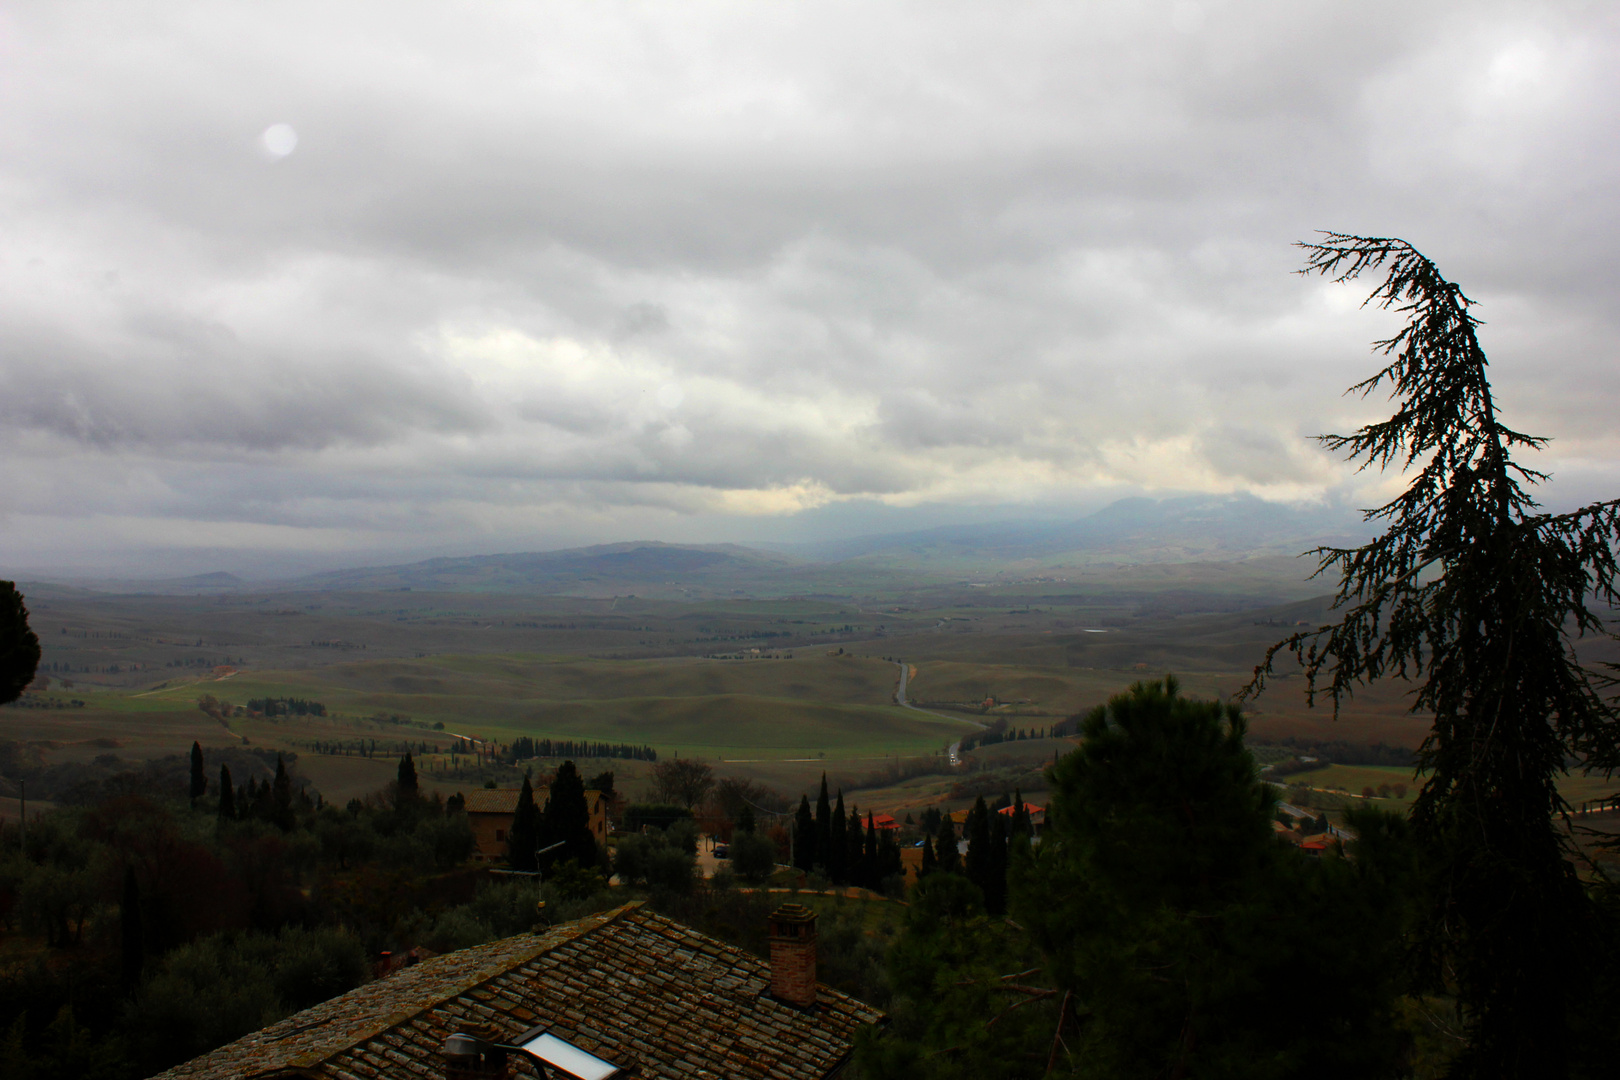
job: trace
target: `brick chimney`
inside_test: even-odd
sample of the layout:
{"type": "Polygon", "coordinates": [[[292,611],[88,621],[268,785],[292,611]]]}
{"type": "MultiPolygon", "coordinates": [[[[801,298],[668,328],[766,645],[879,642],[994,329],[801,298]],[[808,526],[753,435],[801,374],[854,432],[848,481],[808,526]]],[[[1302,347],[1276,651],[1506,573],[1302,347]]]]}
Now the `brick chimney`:
{"type": "Polygon", "coordinates": [[[802,1007],[812,1006],[816,1000],[816,986],[817,916],[813,911],[799,904],[788,903],[781,906],[767,918],[770,947],[771,995],[781,1001],[802,1007]]]}

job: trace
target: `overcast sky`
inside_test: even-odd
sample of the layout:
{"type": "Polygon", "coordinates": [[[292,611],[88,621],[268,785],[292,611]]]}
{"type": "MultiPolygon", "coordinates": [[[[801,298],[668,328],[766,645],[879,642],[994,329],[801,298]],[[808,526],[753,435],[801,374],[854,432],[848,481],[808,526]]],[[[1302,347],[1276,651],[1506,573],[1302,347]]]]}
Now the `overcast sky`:
{"type": "Polygon", "coordinates": [[[533,549],[604,540],[782,538],[1091,507],[1124,493],[1227,492],[1362,504],[1375,493],[1307,438],[1375,415],[1340,391],[1372,370],[1368,345],[1390,318],[1357,307],[1364,292],[1297,277],[1295,242],[1323,229],[1406,236],[1478,299],[1497,392],[1511,423],[1556,440],[1539,463],[1557,474],[1552,501],[1620,494],[1620,221],[1620,4],[1547,2],[817,3],[87,3],[11,1],[0,16],[0,576],[37,569],[149,572],[352,564],[402,556],[533,549]]]}

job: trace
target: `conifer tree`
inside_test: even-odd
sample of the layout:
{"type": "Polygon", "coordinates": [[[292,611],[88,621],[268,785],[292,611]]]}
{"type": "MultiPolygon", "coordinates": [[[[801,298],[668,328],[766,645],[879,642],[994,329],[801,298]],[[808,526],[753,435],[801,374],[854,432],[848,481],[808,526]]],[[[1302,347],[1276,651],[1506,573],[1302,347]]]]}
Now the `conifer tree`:
{"type": "Polygon", "coordinates": [[[1088,1015],[1083,1025],[1065,1037],[1073,1066],[1106,1076],[1343,1077],[1388,1076],[1396,1045],[1389,1027],[1389,970],[1399,952],[1389,891],[1366,887],[1362,860],[1308,859],[1276,843],[1269,822],[1276,797],[1244,745],[1245,721],[1234,704],[1183,698],[1174,678],[1134,685],[1083,719],[1084,741],[1052,770],[1051,824],[1015,881],[1013,915],[1039,945],[1048,977],[1088,1015]],[[1295,977],[1323,997],[1318,1005],[1332,1023],[1303,1024],[1275,1016],[1275,995],[1295,977]]]}
{"type": "Polygon", "coordinates": [[[412,755],[408,751],[399,763],[397,770],[397,788],[399,796],[403,799],[413,799],[419,795],[419,782],[412,755]]]}
{"type": "Polygon", "coordinates": [[[826,774],[823,772],[815,813],[815,822],[816,838],[815,842],[816,864],[825,870],[829,864],[831,852],[831,809],[826,774]]]}
{"type": "Polygon", "coordinates": [[[1005,915],[1007,908],[1009,856],[1007,825],[1008,816],[1001,813],[989,814],[988,854],[985,871],[985,881],[981,887],[984,893],[986,910],[990,915],[1005,915]]]}
{"type": "Polygon", "coordinates": [[[126,865],[120,909],[121,970],[123,985],[127,991],[133,991],[139,984],[144,962],[144,929],[142,916],[140,892],[133,864],[126,865]]]}
{"type": "Polygon", "coordinates": [[[814,817],[809,805],[807,796],[801,795],[801,803],[795,815],[794,824],[794,848],[793,855],[796,867],[808,873],[814,868],[816,861],[816,830],[814,817]]]}
{"type": "Polygon", "coordinates": [[[192,809],[196,808],[197,801],[206,794],[207,784],[203,753],[198,742],[194,741],[190,756],[190,771],[189,798],[192,809]]]}
{"type": "Polygon", "coordinates": [[[739,811],[735,825],[735,831],[740,834],[753,834],[756,830],[756,819],[751,807],[745,803],[739,811]]]}
{"type": "Polygon", "coordinates": [[[291,807],[291,793],[290,780],[282,755],[278,754],[275,777],[270,789],[270,814],[272,822],[283,831],[289,831],[295,823],[291,807]]]}
{"type": "Polygon", "coordinates": [[[876,891],[882,871],[879,859],[877,835],[874,822],[873,812],[868,810],[863,853],[863,877],[859,884],[876,891]]]}
{"type": "Polygon", "coordinates": [[[540,834],[540,814],[535,802],[529,777],[526,772],[520,791],[512,824],[508,833],[508,863],[515,870],[532,872],[537,870],[536,851],[539,846],[540,834]]]}
{"type": "Polygon", "coordinates": [[[964,833],[968,843],[965,859],[965,873],[969,880],[979,887],[986,899],[987,911],[990,888],[991,866],[989,811],[981,795],[976,800],[964,824],[964,833]]]}
{"type": "Polygon", "coordinates": [[[830,822],[830,840],[826,862],[829,877],[834,884],[842,885],[848,881],[847,864],[847,823],[841,787],[832,811],[830,822]]]}
{"type": "Polygon", "coordinates": [[[864,844],[864,832],[862,820],[858,808],[852,804],[846,824],[846,842],[845,871],[847,880],[858,885],[864,883],[867,873],[864,844]]]}
{"type": "Polygon", "coordinates": [[[218,816],[221,821],[228,821],[235,820],[237,816],[237,811],[234,787],[230,771],[227,765],[222,764],[220,769],[219,788],[218,816]]]}
{"type": "Polygon", "coordinates": [[[0,581],[0,704],[6,704],[17,699],[34,679],[41,655],[41,648],[36,634],[30,629],[27,609],[13,581],[0,581]]]}
{"type": "Polygon", "coordinates": [[[1278,653],[1293,654],[1305,668],[1309,698],[1324,693],[1336,708],[1358,685],[1389,676],[1413,681],[1412,710],[1433,719],[1418,765],[1427,775],[1411,817],[1425,850],[1428,918],[1421,933],[1432,988],[1457,997],[1470,1038],[1453,1077],[1566,1076],[1575,956],[1591,910],[1572,868],[1569,834],[1556,820],[1568,809],[1555,783],[1570,765],[1604,771],[1620,767],[1620,714],[1602,694],[1607,679],[1581,665],[1575,641],[1582,636],[1610,637],[1598,611],[1620,605],[1620,499],[1560,514],[1543,513],[1526,489],[1547,477],[1514,461],[1515,450],[1539,450],[1547,440],[1512,430],[1500,421],[1469,297],[1405,240],[1329,233],[1307,245],[1306,272],[1344,283],[1371,271],[1385,274],[1366,302],[1407,316],[1403,329],[1374,348],[1394,360],[1351,389],[1363,396],[1386,387],[1398,405],[1389,419],[1320,440],[1367,468],[1397,467],[1414,475],[1403,493],[1365,516],[1387,528],[1362,548],[1319,548],[1319,573],[1336,575],[1338,621],[1292,635],[1272,648],[1246,692],[1258,692],[1278,653]]]}
{"type": "Polygon", "coordinates": [[[941,818],[938,831],[936,849],[937,867],[941,872],[957,874],[962,873],[962,863],[953,822],[948,814],[943,814],[941,818]]]}
{"type": "Polygon", "coordinates": [[[876,874],[876,887],[881,888],[886,880],[892,877],[898,877],[903,880],[904,866],[899,843],[890,830],[879,837],[878,848],[878,870],[876,874]]]}
{"type": "Polygon", "coordinates": [[[921,858],[921,863],[918,873],[919,880],[923,877],[931,873],[936,869],[937,863],[934,847],[933,838],[925,834],[921,858]]]}
{"type": "Polygon", "coordinates": [[[594,867],[597,862],[597,846],[590,829],[589,813],[583,781],[573,761],[563,761],[552,783],[543,816],[543,847],[560,842],[566,846],[542,856],[544,869],[558,862],[572,860],[582,867],[594,867]]]}

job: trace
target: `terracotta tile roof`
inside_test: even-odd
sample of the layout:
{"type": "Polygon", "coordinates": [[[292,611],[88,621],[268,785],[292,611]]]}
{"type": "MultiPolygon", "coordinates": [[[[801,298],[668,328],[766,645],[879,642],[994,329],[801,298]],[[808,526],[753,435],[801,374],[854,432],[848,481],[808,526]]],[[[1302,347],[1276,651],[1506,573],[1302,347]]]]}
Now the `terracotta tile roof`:
{"type": "Polygon", "coordinates": [[[770,983],[768,963],[661,916],[637,902],[535,935],[527,934],[429,959],[294,1016],[159,1075],[166,1080],[306,1077],[320,1080],[443,1079],[446,1070],[438,1051],[449,1034],[469,1026],[490,1025],[509,1039],[537,1025],[622,1068],[624,1078],[671,1080],[728,1077],[770,1079],[825,1077],[844,1062],[858,1027],[883,1020],[878,1010],[822,985],[814,1008],[803,1011],[763,995],[770,983]]]}
{"type": "Polygon", "coordinates": [[[465,795],[465,811],[471,813],[494,813],[515,814],[521,789],[503,789],[475,789],[465,795]]]}

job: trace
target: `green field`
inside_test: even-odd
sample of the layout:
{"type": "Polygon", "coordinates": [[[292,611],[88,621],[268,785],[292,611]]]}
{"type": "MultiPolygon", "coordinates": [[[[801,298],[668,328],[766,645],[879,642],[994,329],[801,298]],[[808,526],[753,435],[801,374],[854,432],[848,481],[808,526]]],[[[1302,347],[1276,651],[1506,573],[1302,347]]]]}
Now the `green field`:
{"type": "MultiPolygon", "coordinates": [[[[388,778],[380,761],[355,754],[315,755],[315,747],[375,740],[382,756],[406,745],[447,748],[454,734],[507,743],[520,736],[630,744],[712,761],[719,772],[758,780],[793,794],[818,785],[822,772],[863,801],[938,799],[952,787],[948,776],[895,785],[899,760],[937,758],[945,747],[985,722],[1040,729],[1099,704],[1136,681],[1175,672],[1188,695],[1225,698],[1239,690],[1272,641],[1327,614],[1324,599],[1264,600],[1301,593],[1261,562],[1131,568],[920,588],[871,595],[677,600],[637,597],[369,590],[191,596],[107,595],[52,586],[30,587],[29,604],[52,685],[33,701],[83,701],[83,707],[0,709],[0,739],[39,747],[49,763],[88,762],[111,753],[127,763],[235,742],[296,751],[305,776],[335,797],[388,778]],[[300,698],[324,703],[327,718],[231,719],[228,728],[196,709],[204,694],[241,706],[256,698],[300,698]],[[895,707],[895,657],[916,666],[907,697],[938,715],[895,707]]],[[[1334,711],[1305,705],[1303,679],[1285,673],[1246,707],[1251,742],[1280,746],[1286,739],[1417,746],[1428,720],[1408,713],[1407,686],[1393,682],[1365,690],[1334,711]]],[[[1006,748],[977,750],[962,772],[988,767],[1034,778],[1038,763],[998,762],[1006,748]]],[[[458,764],[425,761],[428,782],[458,764]]],[[[1362,780],[1332,782],[1358,794],[1362,780]]]]}
{"type": "Polygon", "coordinates": [[[165,713],[205,692],[238,705],[255,698],[289,697],[320,701],[333,716],[328,723],[309,718],[254,725],[267,737],[292,722],[312,731],[325,726],[333,739],[358,737],[356,723],[376,737],[370,717],[407,716],[413,727],[442,724],[445,732],[504,742],[521,735],[648,745],[661,752],[707,757],[821,757],[836,760],[931,753],[973,727],[891,705],[898,667],[885,661],[817,653],[795,660],[724,661],[687,658],[612,661],[538,656],[438,656],[424,659],[340,663],[304,672],[251,672],[221,681],[174,686],[139,695],[95,694],[96,712],[165,713]]]}
{"type": "MultiPolygon", "coordinates": [[[[1323,768],[1294,774],[1275,780],[1280,784],[1301,786],[1324,792],[1345,794],[1359,797],[1369,787],[1376,793],[1386,785],[1392,789],[1397,785],[1404,785],[1406,789],[1404,796],[1377,797],[1356,801],[1389,809],[1404,810],[1416,799],[1422,783],[1421,778],[1416,778],[1412,769],[1396,767],[1343,765],[1334,764],[1323,768]]],[[[1620,788],[1620,782],[1597,775],[1589,776],[1576,773],[1559,778],[1558,787],[1565,800],[1578,809],[1583,801],[1613,796],[1620,788]]]]}

